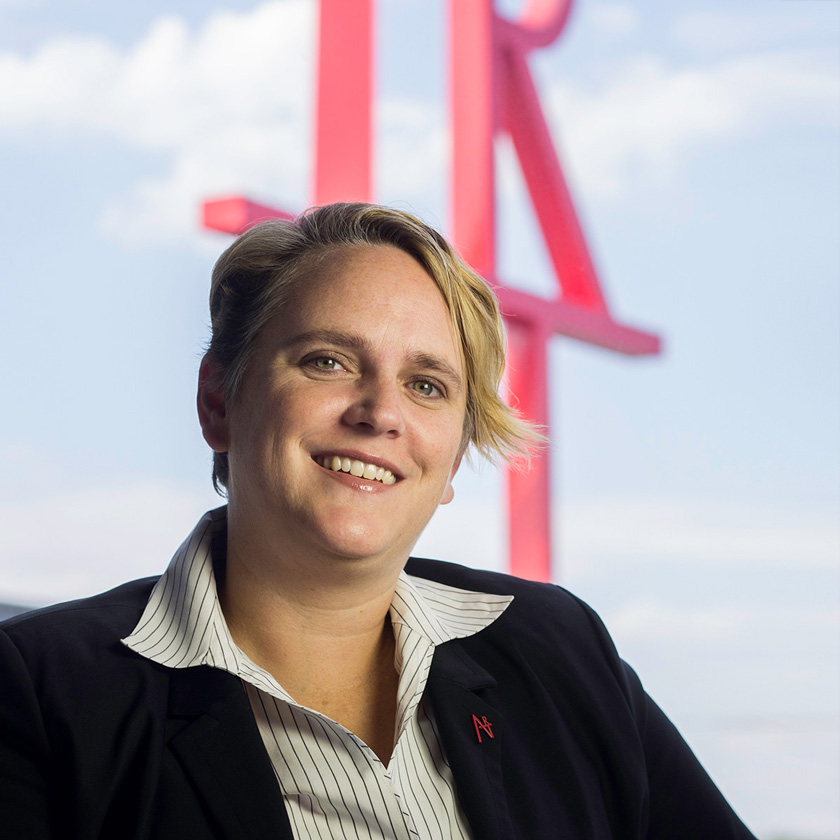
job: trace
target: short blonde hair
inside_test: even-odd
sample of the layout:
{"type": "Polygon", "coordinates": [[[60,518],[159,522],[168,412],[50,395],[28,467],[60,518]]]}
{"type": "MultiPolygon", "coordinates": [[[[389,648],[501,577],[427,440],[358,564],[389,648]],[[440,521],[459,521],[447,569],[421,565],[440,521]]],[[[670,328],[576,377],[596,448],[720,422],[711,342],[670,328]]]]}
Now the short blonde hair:
{"type": "MultiPolygon", "coordinates": [[[[211,337],[207,352],[216,364],[226,401],[234,403],[259,333],[268,321],[281,312],[297,282],[316,269],[321,260],[342,247],[387,245],[398,248],[414,258],[436,283],[445,301],[463,355],[467,393],[463,446],[471,444],[488,459],[496,455],[511,461],[526,456],[543,437],[502,400],[499,391],[505,363],[504,330],[496,296],[486,282],[464,262],[441,235],[410,214],[382,206],[359,203],[343,203],[311,208],[293,221],[271,220],[251,228],[226,249],[214,266],[210,295],[211,337]]],[[[228,484],[229,468],[227,452],[214,454],[213,481],[218,492],[228,484]]]]}

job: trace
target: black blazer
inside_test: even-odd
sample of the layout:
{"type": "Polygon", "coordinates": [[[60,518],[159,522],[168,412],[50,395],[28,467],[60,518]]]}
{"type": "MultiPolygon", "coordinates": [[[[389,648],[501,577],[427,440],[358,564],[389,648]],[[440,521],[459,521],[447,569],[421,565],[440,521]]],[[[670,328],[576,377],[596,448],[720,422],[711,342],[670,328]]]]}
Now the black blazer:
{"type": "MultiPolygon", "coordinates": [[[[292,834],[282,798],[240,680],[230,674],[203,666],[177,670],[155,664],[119,643],[137,624],[155,580],[132,582],[102,595],[18,616],[0,625],[0,833],[10,840],[105,840],[291,840],[292,834]]],[[[513,603],[490,627],[469,638],[447,642],[436,650],[426,690],[475,840],[607,840],[732,840],[753,837],[729,807],[670,722],[644,692],[634,672],[620,660],[602,623],[590,608],[561,588],[434,561],[411,559],[407,572],[465,589],[515,595],[513,603]]]]}

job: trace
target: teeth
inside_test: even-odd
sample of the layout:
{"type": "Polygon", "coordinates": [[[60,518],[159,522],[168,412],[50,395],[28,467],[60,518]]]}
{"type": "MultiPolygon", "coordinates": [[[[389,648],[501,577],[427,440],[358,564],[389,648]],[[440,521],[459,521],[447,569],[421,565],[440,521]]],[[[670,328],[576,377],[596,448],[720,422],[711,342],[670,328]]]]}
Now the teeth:
{"type": "Polygon", "coordinates": [[[327,469],[349,473],[354,476],[379,481],[386,485],[392,485],[396,482],[396,478],[392,472],[380,466],[365,463],[359,460],[351,460],[351,458],[335,456],[324,456],[320,461],[321,465],[327,469]]]}

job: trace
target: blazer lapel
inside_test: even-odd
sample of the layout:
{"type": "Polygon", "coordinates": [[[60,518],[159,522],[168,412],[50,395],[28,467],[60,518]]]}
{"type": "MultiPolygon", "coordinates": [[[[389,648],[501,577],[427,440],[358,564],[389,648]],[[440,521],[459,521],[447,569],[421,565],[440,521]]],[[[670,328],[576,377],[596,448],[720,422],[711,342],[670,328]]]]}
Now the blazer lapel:
{"type": "Polygon", "coordinates": [[[453,771],[459,798],[468,818],[474,836],[483,840],[507,840],[514,837],[506,797],[502,773],[502,762],[505,734],[505,722],[500,713],[481,698],[481,689],[496,686],[496,680],[465,653],[456,640],[443,644],[436,649],[426,689],[431,702],[444,750],[453,771]]]}
{"type": "Polygon", "coordinates": [[[170,722],[175,723],[175,718],[187,719],[170,741],[170,745],[203,800],[203,804],[230,839],[247,837],[251,840],[294,840],[281,793],[260,735],[246,694],[238,677],[219,670],[203,666],[175,671],[170,682],[170,722]]]}

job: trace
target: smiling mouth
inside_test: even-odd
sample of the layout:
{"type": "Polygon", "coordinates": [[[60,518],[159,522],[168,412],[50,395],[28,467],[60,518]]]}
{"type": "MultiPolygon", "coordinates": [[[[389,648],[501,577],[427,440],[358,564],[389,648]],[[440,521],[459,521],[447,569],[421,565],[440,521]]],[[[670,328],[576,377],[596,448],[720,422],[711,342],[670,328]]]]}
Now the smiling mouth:
{"type": "Polygon", "coordinates": [[[386,485],[392,485],[398,480],[391,471],[380,466],[362,461],[336,455],[331,456],[327,455],[315,459],[321,466],[332,471],[348,473],[356,477],[380,482],[386,485]]]}

